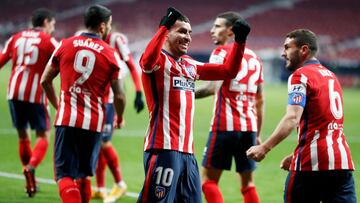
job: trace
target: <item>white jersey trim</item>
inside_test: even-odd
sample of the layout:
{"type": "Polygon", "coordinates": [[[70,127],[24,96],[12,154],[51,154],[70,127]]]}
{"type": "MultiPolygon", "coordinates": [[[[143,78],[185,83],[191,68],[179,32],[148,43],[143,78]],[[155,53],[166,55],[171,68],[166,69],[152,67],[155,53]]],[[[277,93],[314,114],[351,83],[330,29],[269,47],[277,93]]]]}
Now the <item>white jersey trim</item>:
{"type": "Polygon", "coordinates": [[[56,124],[57,125],[61,125],[62,123],[64,112],[65,105],[64,98],[64,91],[61,91],[60,100],[60,105],[59,109],[58,118],[56,124]]]}
{"type": "Polygon", "coordinates": [[[310,151],[311,161],[312,169],[313,171],[317,171],[319,170],[318,161],[317,144],[317,142],[320,136],[319,130],[316,130],[312,141],[311,142],[310,147],[310,151]]]}
{"type": "Polygon", "coordinates": [[[329,164],[328,168],[329,170],[333,170],[335,168],[334,165],[334,150],[332,146],[333,146],[333,139],[332,141],[333,134],[333,130],[329,130],[328,133],[327,137],[326,135],[327,150],[328,148],[327,153],[328,151],[329,164]]]}
{"type": "Polygon", "coordinates": [[[98,102],[98,119],[97,128],[97,132],[101,132],[102,131],[102,127],[103,123],[104,113],[102,109],[102,99],[99,97],[97,98],[98,102]]]}
{"type": "Polygon", "coordinates": [[[76,93],[70,92],[71,96],[70,97],[70,107],[71,111],[70,116],[69,126],[74,127],[76,123],[77,117],[77,97],[76,93]]]}
{"type": "Polygon", "coordinates": [[[171,144],[170,129],[170,125],[169,110],[170,112],[169,105],[169,95],[171,83],[170,76],[170,70],[172,65],[167,56],[164,54],[165,56],[164,73],[164,82],[163,87],[164,85],[163,100],[163,125],[164,145],[164,149],[171,149],[171,144]]]}
{"type": "Polygon", "coordinates": [[[30,98],[29,100],[30,102],[34,102],[35,100],[36,91],[38,86],[39,75],[37,72],[34,76],[33,82],[31,88],[30,98]]]}
{"type": "Polygon", "coordinates": [[[230,99],[228,98],[226,98],[225,101],[226,101],[225,104],[226,114],[225,112],[226,116],[226,127],[227,131],[232,131],[234,130],[233,117],[232,111],[230,103],[230,99]]]}
{"type": "Polygon", "coordinates": [[[84,117],[82,127],[83,129],[87,129],[87,131],[90,127],[91,117],[91,108],[90,97],[88,95],[84,95],[84,117]]]}
{"type": "Polygon", "coordinates": [[[18,97],[19,100],[24,100],[24,96],[27,84],[29,74],[29,70],[27,69],[26,68],[23,72],[22,77],[19,88],[18,97]]]}

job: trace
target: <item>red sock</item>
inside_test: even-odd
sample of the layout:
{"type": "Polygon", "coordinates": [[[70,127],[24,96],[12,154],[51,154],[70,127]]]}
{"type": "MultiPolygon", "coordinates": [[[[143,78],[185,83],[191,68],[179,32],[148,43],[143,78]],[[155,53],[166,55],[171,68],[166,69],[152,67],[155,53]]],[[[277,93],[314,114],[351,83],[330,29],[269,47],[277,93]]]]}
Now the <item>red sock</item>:
{"type": "Polygon", "coordinates": [[[107,162],[107,164],[109,167],[111,171],[116,183],[118,183],[122,180],[120,168],[119,163],[119,159],[116,151],[112,145],[109,146],[103,149],[103,152],[107,162]]]}
{"type": "Polygon", "coordinates": [[[48,146],[48,140],[45,138],[39,138],[38,137],[37,142],[33,150],[33,151],[29,164],[35,168],[36,168],[41,161],[42,161],[45,156],[48,146]]]}
{"type": "Polygon", "coordinates": [[[62,178],[58,181],[58,185],[60,197],[62,201],[62,203],[81,203],[81,199],[80,192],[77,186],[71,178],[67,177],[63,178],[62,178]]]}
{"type": "Polygon", "coordinates": [[[99,157],[96,170],[96,183],[98,188],[102,188],[105,187],[105,178],[106,160],[104,154],[102,149],[101,148],[99,155],[99,157]]]}
{"type": "Polygon", "coordinates": [[[19,153],[20,159],[23,165],[24,166],[25,166],[30,163],[29,162],[32,155],[31,144],[29,139],[25,138],[26,139],[19,139],[19,153]]]}
{"type": "Polygon", "coordinates": [[[255,186],[251,186],[247,187],[243,187],[241,188],[241,192],[243,195],[244,199],[244,203],[259,203],[260,201],[257,193],[256,188],[255,186]]]}
{"type": "Polygon", "coordinates": [[[79,190],[80,190],[81,198],[82,203],[89,203],[89,202],[91,198],[91,180],[86,178],[81,178],[83,179],[78,179],[77,182],[79,190]]]}
{"type": "Polygon", "coordinates": [[[208,203],[223,203],[224,201],[221,193],[218,187],[217,182],[216,182],[212,180],[206,180],[202,185],[202,190],[204,194],[205,198],[206,199],[208,203]]]}

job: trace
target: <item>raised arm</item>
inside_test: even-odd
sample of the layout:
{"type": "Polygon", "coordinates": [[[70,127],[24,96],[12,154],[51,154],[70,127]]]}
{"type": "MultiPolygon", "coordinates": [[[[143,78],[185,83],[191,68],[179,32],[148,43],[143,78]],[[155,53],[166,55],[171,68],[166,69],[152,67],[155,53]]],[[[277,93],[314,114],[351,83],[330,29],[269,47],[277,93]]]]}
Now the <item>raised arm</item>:
{"type": "Polygon", "coordinates": [[[198,78],[201,80],[218,80],[231,79],[235,77],[239,71],[243,55],[247,36],[250,31],[250,27],[245,20],[240,20],[236,21],[233,26],[232,30],[235,35],[235,42],[232,49],[229,59],[223,64],[211,64],[207,63],[202,65],[198,65],[197,68],[198,78]]]}
{"type": "Polygon", "coordinates": [[[160,27],[155,35],[151,40],[147,46],[140,60],[140,65],[145,73],[149,73],[158,67],[156,65],[160,57],[162,47],[164,43],[166,35],[167,35],[170,28],[176,21],[179,16],[181,16],[181,13],[174,8],[170,7],[169,9],[168,7],[167,13],[162,19],[160,23],[160,27]]]}

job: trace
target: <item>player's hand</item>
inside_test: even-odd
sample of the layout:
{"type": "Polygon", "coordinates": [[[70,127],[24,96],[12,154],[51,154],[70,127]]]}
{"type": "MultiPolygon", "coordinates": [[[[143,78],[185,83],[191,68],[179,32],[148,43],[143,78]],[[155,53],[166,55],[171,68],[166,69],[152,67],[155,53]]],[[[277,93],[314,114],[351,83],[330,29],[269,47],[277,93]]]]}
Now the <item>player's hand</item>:
{"type": "Polygon", "coordinates": [[[280,164],[280,168],[284,170],[287,170],[288,171],[290,167],[293,155],[291,153],[291,155],[284,157],[280,164]]]}
{"type": "Polygon", "coordinates": [[[125,125],[125,121],[121,116],[120,120],[116,114],[114,117],[114,121],[113,126],[114,128],[119,129],[123,128],[125,125]]]}
{"type": "Polygon", "coordinates": [[[144,102],[142,98],[142,92],[140,91],[136,91],[135,101],[134,102],[134,106],[138,114],[140,112],[144,109],[144,102]]]}
{"type": "Polygon", "coordinates": [[[266,154],[268,150],[263,146],[265,145],[256,145],[251,147],[246,151],[247,157],[256,161],[259,162],[264,159],[266,154]]]}
{"type": "Polygon", "coordinates": [[[249,24],[243,19],[238,19],[234,24],[232,27],[232,30],[235,36],[235,41],[238,43],[245,43],[246,41],[246,39],[251,29],[249,24]]]}
{"type": "Polygon", "coordinates": [[[170,29],[173,24],[175,24],[176,20],[181,16],[182,16],[181,12],[176,9],[173,7],[169,7],[167,10],[167,12],[165,16],[163,16],[160,22],[160,26],[163,25],[167,27],[167,29],[170,29]]]}
{"type": "Polygon", "coordinates": [[[260,145],[262,142],[261,138],[262,137],[258,136],[256,138],[256,145],[260,145]]]}

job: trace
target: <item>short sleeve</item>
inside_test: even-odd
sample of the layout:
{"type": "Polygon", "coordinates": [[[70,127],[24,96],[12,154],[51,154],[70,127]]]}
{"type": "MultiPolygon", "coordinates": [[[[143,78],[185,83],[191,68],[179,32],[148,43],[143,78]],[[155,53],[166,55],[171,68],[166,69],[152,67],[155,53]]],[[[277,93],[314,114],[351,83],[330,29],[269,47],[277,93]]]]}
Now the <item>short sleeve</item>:
{"type": "Polygon", "coordinates": [[[307,77],[299,72],[296,71],[289,77],[288,82],[288,104],[291,105],[299,105],[303,107],[305,107],[306,102],[306,98],[307,92],[306,93],[307,81],[307,77]]]}

